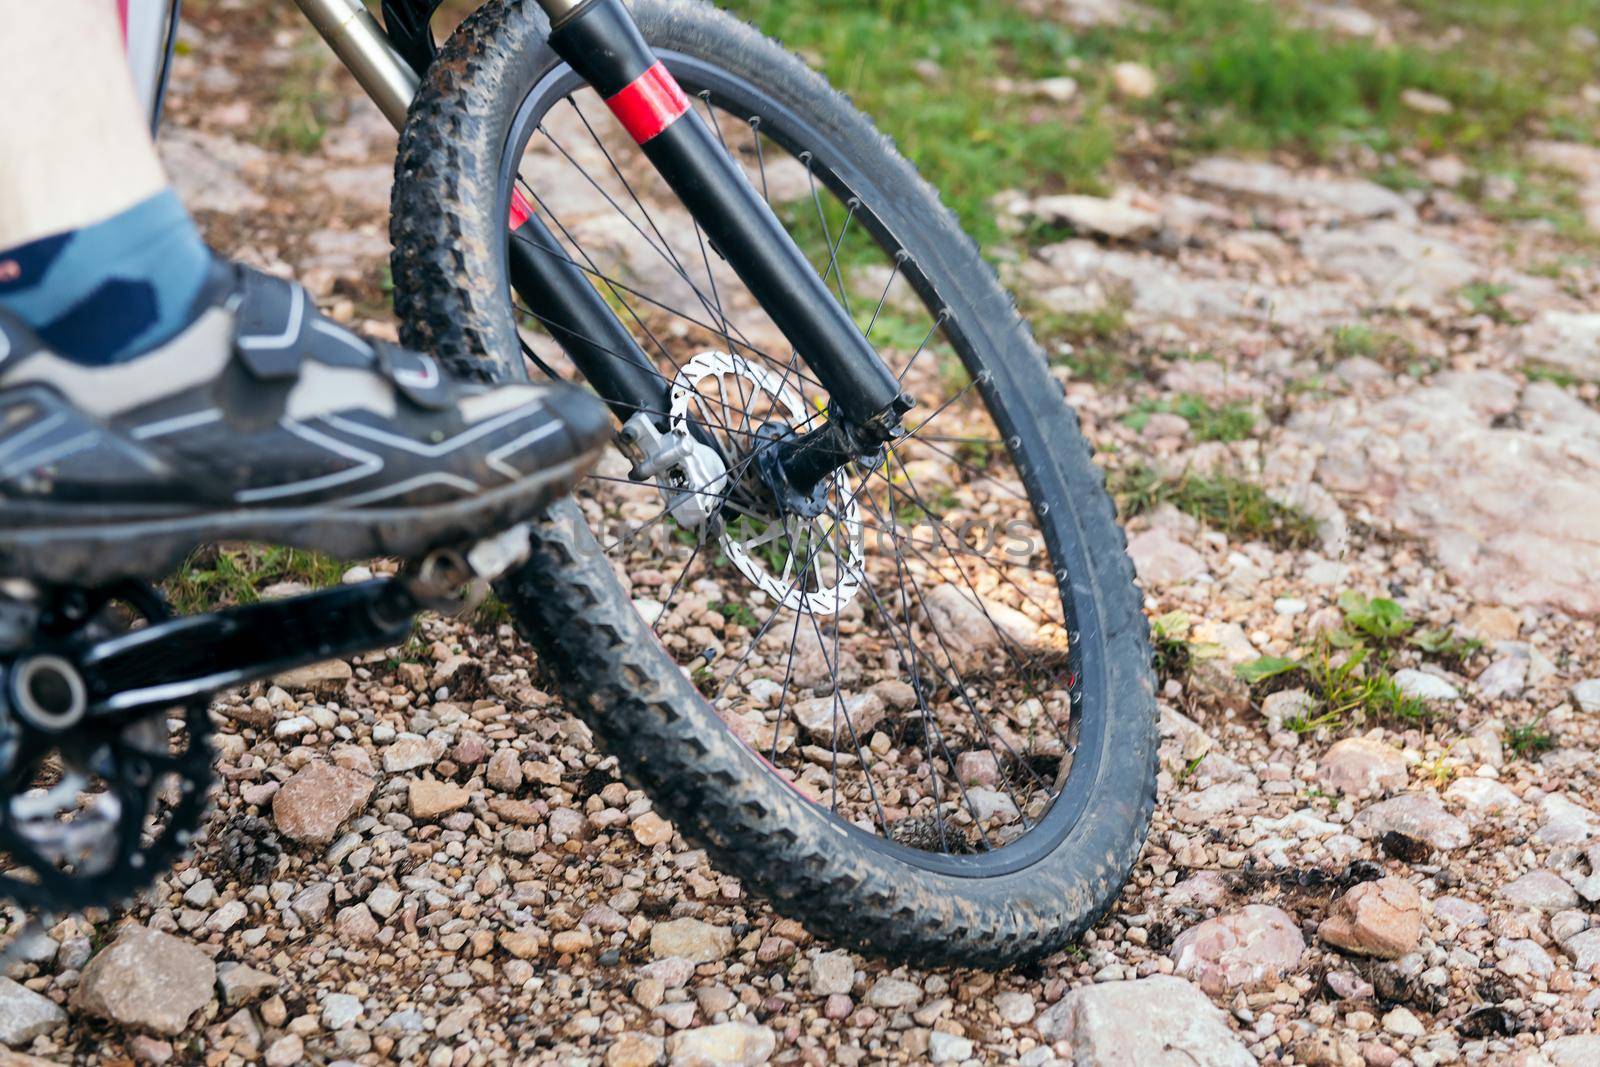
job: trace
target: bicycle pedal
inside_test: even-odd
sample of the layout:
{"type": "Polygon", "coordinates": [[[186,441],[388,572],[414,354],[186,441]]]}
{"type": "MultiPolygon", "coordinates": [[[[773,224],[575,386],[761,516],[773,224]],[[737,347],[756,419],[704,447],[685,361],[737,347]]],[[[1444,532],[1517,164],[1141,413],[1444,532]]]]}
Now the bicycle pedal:
{"type": "Polygon", "coordinates": [[[479,541],[466,551],[465,559],[475,577],[484,581],[494,581],[527,560],[531,553],[531,527],[526,523],[520,523],[493,536],[479,541]]]}
{"type": "Polygon", "coordinates": [[[426,607],[446,614],[456,614],[474,609],[488,597],[491,583],[527,559],[531,551],[531,532],[528,524],[519,524],[462,549],[452,547],[434,549],[404,578],[408,592],[426,607]]]}

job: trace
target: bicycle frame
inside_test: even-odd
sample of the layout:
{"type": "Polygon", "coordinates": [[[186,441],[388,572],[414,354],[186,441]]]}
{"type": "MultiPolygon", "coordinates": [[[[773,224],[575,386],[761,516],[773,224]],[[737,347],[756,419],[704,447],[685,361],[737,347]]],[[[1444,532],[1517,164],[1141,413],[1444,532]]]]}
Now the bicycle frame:
{"type": "MultiPolygon", "coordinates": [[[[912,403],[808,261],[642,36],[621,0],[538,0],[551,19],[550,45],[602,98],[798,353],[804,357],[830,395],[829,421],[818,429],[777,438],[755,465],[783,510],[806,514],[817,506],[828,474],[847,463],[872,457],[900,432],[900,420],[912,403]]],[[[641,413],[666,430],[668,383],[519,190],[513,188],[508,227],[518,239],[508,241],[508,272],[512,286],[625,425],[641,413]]],[[[421,81],[419,72],[361,0],[294,0],[303,13],[388,119],[400,128],[421,81]]],[[[158,121],[181,0],[119,0],[131,62],[154,123],[158,121]]]]}
{"type": "MultiPolygon", "coordinates": [[[[419,83],[419,75],[402,59],[383,30],[360,0],[295,0],[305,15],[389,120],[399,129],[419,83]]],[[[129,62],[140,97],[154,126],[159,123],[181,7],[181,0],[116,0],[129,62]]]]}
{"type": "Polygon", "coordinates": [[[176,40],[176,30],[180,0],[117,0],[117,8],[134,82],[141,101],[150,117],[153,131],[159,124],[167,77],[176,40]]]}

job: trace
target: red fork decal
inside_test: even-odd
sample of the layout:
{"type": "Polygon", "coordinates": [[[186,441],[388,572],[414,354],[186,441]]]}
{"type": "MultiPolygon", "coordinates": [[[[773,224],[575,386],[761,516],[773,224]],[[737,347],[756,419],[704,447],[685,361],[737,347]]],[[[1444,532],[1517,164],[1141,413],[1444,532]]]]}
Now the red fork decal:
{"type": "Polygon", "coordinates": [[[607,100],[607,104],[637,143],[644,144],[658,135],[688,111],[690,102],[679,85],[662,63],[658,62],[632,83],[607,100]]]}
{"type": "Polygon", "coordinates": [[[509,217],[509,228],[514,231],[518,229],[536,213],[533,206],[519,189],[513,187],[509,217]]]}
{"type": "Polygon", "coordinates": [[[125,49],[128,42],[128,24],[129,0],[117,0],[117,10],[125,49]]]}

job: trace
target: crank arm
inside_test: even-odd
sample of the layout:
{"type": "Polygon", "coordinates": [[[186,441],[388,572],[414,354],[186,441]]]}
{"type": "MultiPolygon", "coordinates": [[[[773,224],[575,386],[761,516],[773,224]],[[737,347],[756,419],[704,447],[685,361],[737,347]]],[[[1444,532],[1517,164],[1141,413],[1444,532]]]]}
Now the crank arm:
{"type": "Polygon", "coordinates": [[[66,648],[62,657],[75,665],[84,682],[90,718],[130,720],[226,689],[333,658],[341,658],[403,643],[409,635],[414,615],[424,607],[401,580],[380,579],[292,598],[172,619],[74,650],[66,648]]]}
{"type": "Polygon", "coordinates": [[[461,589],[484,588],[528,557],[530,528],[521,523],[477,542],[465,550],[436,549],[410,574],[204,614],[166,619],[108,639],[68,641],[20,657],[0,677],[0,725],[8,707],[36,730],[58,735],[86,719],[121,724],[203,698],[216,692],[303,666],[401,644],[410,634],[414,616],[425,609],[459,610],[461,589]]]}

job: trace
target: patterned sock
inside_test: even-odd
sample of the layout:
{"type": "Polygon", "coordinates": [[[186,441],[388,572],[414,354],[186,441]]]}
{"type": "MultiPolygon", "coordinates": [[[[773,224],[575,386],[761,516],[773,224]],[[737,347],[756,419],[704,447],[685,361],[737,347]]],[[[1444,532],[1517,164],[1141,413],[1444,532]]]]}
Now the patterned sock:
{"type": "Polygon", "coordinates": [[[0,253],[0,305],[20,317],[57,354],[82,364],[101,365],[129,361],[162,345],[190,325],[193,306],[213,257],[174,192],[166,190],[104,221],[70,232],[49,236],[0,253]]]}

